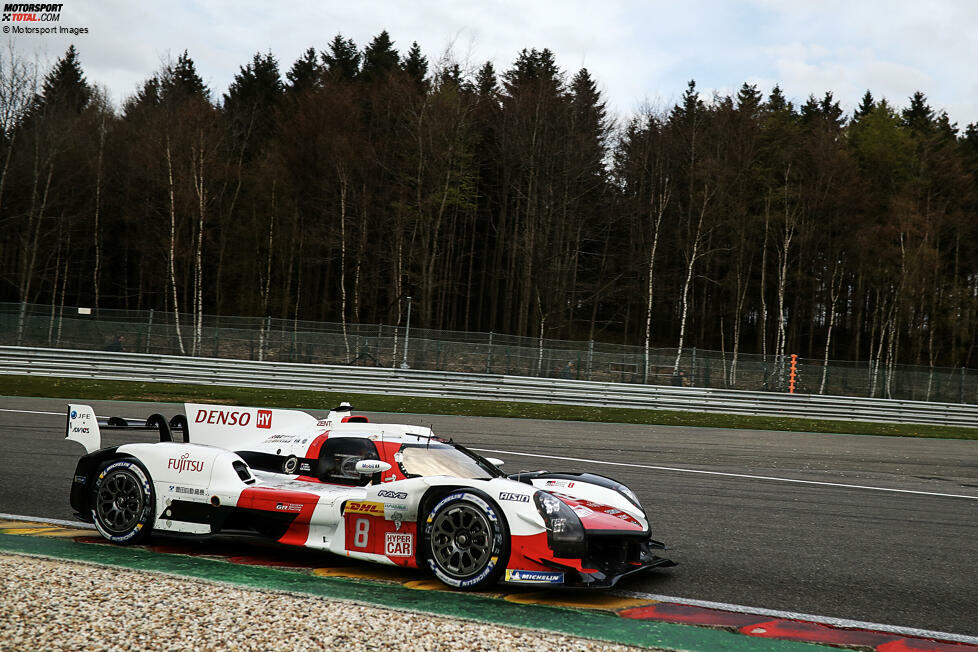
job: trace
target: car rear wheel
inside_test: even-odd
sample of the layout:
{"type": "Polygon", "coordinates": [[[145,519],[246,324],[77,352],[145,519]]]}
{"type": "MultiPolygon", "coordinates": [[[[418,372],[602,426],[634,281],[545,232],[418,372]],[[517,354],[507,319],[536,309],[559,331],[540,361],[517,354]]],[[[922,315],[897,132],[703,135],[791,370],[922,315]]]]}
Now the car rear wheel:
{"type": "Polygon", "coordinates": [[[134,544],[145,540],[151,528],[155,512],[155,494],[147,471],[135,459],[121,459],[109,463],[100,472],[96,479],[91,503],[93,519],[97,529],[102,536],[111,541],[124,544],[134,544]]]}
{"type": "Polygon", "coordinates": [[[509,538],[508,528],[499,510],[480,492],[463,490],[453,492],[441,499],[430,512],[426,521],[423,542],[425,559],[429,567],[442,582],[451,586],[464,589],[479,589],[495,583],[508,560],[509,538]]]}

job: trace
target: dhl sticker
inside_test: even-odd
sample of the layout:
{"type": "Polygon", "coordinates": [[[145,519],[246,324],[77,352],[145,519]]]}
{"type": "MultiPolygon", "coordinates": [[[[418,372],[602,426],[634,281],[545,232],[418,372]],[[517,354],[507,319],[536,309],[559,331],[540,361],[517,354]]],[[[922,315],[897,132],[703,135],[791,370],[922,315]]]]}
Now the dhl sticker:
{"type": "Polygon", "coordinates": [[[384,504],[379,502],[365,501],[348,501],[344,509],[344,515],[353,514],[360,514],[384,517],[384,504]]]}

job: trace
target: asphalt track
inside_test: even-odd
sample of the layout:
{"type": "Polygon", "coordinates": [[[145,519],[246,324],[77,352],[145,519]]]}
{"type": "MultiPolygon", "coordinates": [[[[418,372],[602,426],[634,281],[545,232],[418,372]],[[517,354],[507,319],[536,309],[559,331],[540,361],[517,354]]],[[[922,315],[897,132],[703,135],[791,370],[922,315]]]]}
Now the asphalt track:
{"type": "MultiPolygon", "coordinates": [[[[424,423],[439,432],[505,461],[508,472],[536,469],[592,471],[620,479],[636,491],[653,520],[654,535],[667,543],[679,567],[627,580],[619,589],[978,636],[978,442],[822,434],[408,415],[372,415],[376,421],[424,423]],[[554,457],[596,460],[606,464],[559,459],[554,457]]],[[[66,496],[80,446],[63,440],[65,400],[0,398],[0,512],[73,520],[66,496]]],[[[151,411],[174,414],[181,406],[93,401],[97,414],[145,417],[151,411]]],[[[140,435],[107,433],[102,442],[106,445],[141,439],[140,435]]]]}

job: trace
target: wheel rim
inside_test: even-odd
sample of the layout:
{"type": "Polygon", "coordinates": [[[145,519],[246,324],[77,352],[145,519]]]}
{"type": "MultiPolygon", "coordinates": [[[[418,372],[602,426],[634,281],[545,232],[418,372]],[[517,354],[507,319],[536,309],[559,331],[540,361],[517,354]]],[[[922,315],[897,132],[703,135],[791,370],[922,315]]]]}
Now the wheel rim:
{"type": "Polygon", "coordinates": [[[448,573],[457,577],[468,577],[483,569],[491,557],[493,538],[491,526],[485,515],[476,507],[465,504],[458,504],[435,516],[432,524],[431,537],[432,556],[439,567],[448,573]]]}
{"type": "Polygon", "coordinates": [[[134,474],[127,471],[117,471],[107,475],[104,479],[98,490],[96,498],[96,510],[99,518],[104,527],[114,534],[124,533],[130,530],[140,522],[145,504],[145,498],[141,484],[134,474]]]}

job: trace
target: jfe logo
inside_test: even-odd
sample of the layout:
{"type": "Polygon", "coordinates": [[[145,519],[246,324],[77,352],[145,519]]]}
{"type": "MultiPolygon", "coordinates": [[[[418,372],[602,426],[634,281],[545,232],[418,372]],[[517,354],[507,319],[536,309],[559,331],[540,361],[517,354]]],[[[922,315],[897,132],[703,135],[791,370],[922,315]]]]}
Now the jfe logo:
{"type": "Polygon", "coordinates": [[[269,410],[257,410],[257,428],[270,429],[272,424],[272,412],[269,410]]]}

